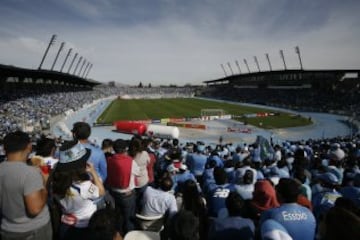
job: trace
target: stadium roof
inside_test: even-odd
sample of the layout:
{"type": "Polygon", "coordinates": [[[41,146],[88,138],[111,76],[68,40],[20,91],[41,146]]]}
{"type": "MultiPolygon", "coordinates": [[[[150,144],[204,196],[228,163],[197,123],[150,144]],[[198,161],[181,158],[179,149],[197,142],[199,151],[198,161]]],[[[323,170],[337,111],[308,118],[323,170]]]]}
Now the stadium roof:
{"type": "Polygon", "coordinates": [[[39,79],[46,79],[60,81],[67,83],[85,86],[93,87],[100,84],[102,83],[93,80],[85,79],[75,75],[70,74],[57,71],[53,71],[42,69],[41,70],[35,69],[29,69],[12,66],[0,64],[0,84],[2,79],[10,77],[26,78],[39,79]]]}
{"type": "Polygon", "coordinates": [[[346,78],[347,74],[355,74],[356,76],[349,77],[359,79],[360,75],[360,69],[343,69],[321,70],[311,70],[291,69],[287,70],[280,70],[259,72],[255,72],[239,74],[233,75],[218,79],[205,81],[203,83],[210,85],[217,85],[233,83],[246,83],[258,81],[275,80],[281,78],[291,81],[292,76],[294,80],[300,80],[304,81],[311,80],[321,79],[325,77],[333,79],[335,78],[338,79],[346,78]]]}

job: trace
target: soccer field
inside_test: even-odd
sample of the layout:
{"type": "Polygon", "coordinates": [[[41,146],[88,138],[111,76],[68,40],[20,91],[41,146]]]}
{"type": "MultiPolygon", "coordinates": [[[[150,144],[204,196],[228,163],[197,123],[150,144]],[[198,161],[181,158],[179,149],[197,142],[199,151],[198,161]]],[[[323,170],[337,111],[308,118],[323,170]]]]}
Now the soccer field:
{"type": "MultiPolygon", "coordinates": [[[[97,123],[102,124],[107,124],[112,123],[118,120],[141,120],[154,119],[171,118],[194,117],[200,117],[202,109],[223,109],[227,115],[228,114],[239,116],[246,114],[269,112],[274,112],[267,109],[258,108],[207,100],[192,98],[176,98],[172,99],[117,99],[113,101],[97,119],[97,123]]],[[[249,124],[267,129],[292,127],[308,125],[312,123],[309,119],[282,112],[279,115],[267,117],[246,118],[239,118],[238,121],[245,121],[249,124]]]]}

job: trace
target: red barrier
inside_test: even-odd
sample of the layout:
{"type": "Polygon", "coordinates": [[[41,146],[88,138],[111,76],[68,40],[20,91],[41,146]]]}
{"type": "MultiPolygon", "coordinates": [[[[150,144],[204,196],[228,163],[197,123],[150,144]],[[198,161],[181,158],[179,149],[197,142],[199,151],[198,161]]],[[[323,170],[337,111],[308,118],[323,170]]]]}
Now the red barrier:
{"type": "Polygon", "coordinates": [[[118,131],[124,133],[131,134],[135,134],[144,135],[147,129],[146,125],[143,123],[141,123],[133,121],[118,121],[114,123],[114,124],[117,130],[118,131]]]}

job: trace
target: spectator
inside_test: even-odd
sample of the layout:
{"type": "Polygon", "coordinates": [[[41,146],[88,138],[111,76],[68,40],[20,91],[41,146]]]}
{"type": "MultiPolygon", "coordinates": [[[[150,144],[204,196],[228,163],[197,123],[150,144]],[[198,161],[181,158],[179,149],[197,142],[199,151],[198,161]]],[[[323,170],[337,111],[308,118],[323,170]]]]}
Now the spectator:
{"type": "Polygon", "coordinates": [[[255,235],[255,227],[253,222],[249,219],[244,218],[241,216],[243,211],[242,210],[244,206],[244,201],[237,193],[233,192],[229,194],[226,200],[226,205],[229,215],[228,217],[215,219],[209,231],[209,239],[213,240],[222,239],[232,240],[241,239],[254,239],[255,235]]]}
{"type": "Polygon", "coordinates": [[[198,220],[192,213],[188,211],[182,210],[177,213],[172,219],[170,223],[166,228],[166,229],[167,236],[162,236],[161,240],[162,239],[167,240],[167,239],[172,240],[199,240],[199,224],[198,220]]]}
{"type": "Polygon", "coordinates": [[[260,224],[268,219],[272,219],[278,222],[286,229],[289,234],[294,240],[309,239],[314,239],[315,237],[316,222],[314,216],[311,211],[307,208],[301,206],[296,203],[300,190],[299,186],[295,180],[286,178],[281,178],[279,183],[276,187],[276,191],[279,198],[280,203],[281,203],[280,207],[270,209],[262,213],[261,216],[260,224]]]}
{"type": "Polygon", "coordinates": [[[52,185],[55,198],[58,199],[63,211],[62,213],[60,229],[60,239],[79,239],[86,238],[88,223],[92,215],[96,210],[96,203],[93,201],[104,195],[105,191],[103,185],[95,169],[92,164],[87,162],[91,154],[91,150],[86,148],[81,144],[75,141],[64,143],[60,149],[60,158],[54,173],[52,185]],[[92,181],[89,178],[89,173],[92,181]]]}
{"type": "Polygon", "coordinates": [[[147,169],[147,167],[151,160],[150,159],[149,155],[143,148],[143,146],[140,138],[136,136],[131,139],[129,147],[129,154],[134,160],[137,164],[139,168],[139,173],[136,177],[135,179],[136,187],[136,198],[137,206],[140,206],[141,199],[144,192],[149,181],[149,177],[147,169]]]}
{"type": "Polygon", "coordinates": [[[107,175],[107,168],[105,156],[101,149],[90,143],[91,142],[87,139],[90,137],[91,133],[91,128],[89,124],[84,122],[78,122],[74,123],[72,131],[74,139],[80,141],[78,142],[84,146],[84,147],[89,149],[91,150],[91,154],[89,160],[90,163],[92,163],[99,176],[103,183],[104,182],[105,182],[107,175]]]}
{"type": "Polygon", "coordinates": [[[313,211],[317,221],[321,220],[321,219],[328,210],[335,205],[335,202],[337,198],[341,197],[341,194],[335,189],[337,189],[339,185],[339,181],[337,177],[333,174],[329,172],[325,172],[327,173],[319,174],[317,178],[319,182],[316,186],[317,186],[315,191],[313,189],[313,195],[312,199],[313,211]]]}
{"type": "Polygon", "coordinates": [[[154,188],[151,186],[147,186],[145,191],[143,195],[143,204],[142,208],[141,215],[150,217],[154,216],[158,216],[168,214],[170,216],[174,215],[177,211],[177,207],[176,200],[173,194],[169,193],[172,188],[173,183],[170,177],[166,177],[160,180],[159,188],[154,188]]]}
{"type": "Polygon", "coordinates": [[[23,132],[17,131],[6,135],[4,139],[4,149],[6,154],[7,160],[0,164],[0,211],[2,216],[1,227],[1,240],[14,239],[35,239],[44,240],[52,238],[52,232],[49,213],[47,205],[47,191],[45,187],[48,176],[43,175],[39,169],[26,165],[27,158],[31,152],[32,148],[29,136],[23,132]]]}
{"type": "Polygon", "coordinates": [[[208,239],[206,238],[207,230],[207,217],[208,219],[207,213],[206,200],[202,197],[200,193],[196,182],[192,180],[188,180],[184,182],[181,193],[181,201],[179,209],[182,210],[186,210],[191,212],[198,218],[199,222],[199,229],[200,239],[208,239]]]}
{"type": "Polygon", "coordinates": [[[113,152],[113,141],[110,139],[105,139],[102,141],[102,145],[101,148],[105,155],[105,157],[106,159],[111,156],[112,156],[113,152]]]}
{"type": "Polygon", "coordinates": [[[134,223],[136,211],[135,177],[140,175],[140,170],[137,164],[127,153],[127,141],[120,139],[118,139],[114,142],[113,147],[115,154],[108,158],[108,172],[107,185],[110,189],[110,192],[113,197],[115,201],[115,205],[116,209],[120,212],[124,220],[124,226],[120,227],[124,229],[125,234],[126,232],[136,229],[134,223]]]}
{"type": "Polygon", "coordinates": [[[205,166],[207,161],[207,158],[205,154],[204,155],[205,147],[205,146],[200,144],[196,146],[196,150],[195,153],[191,154],[186,162],[186,163],[188,166],[191,173],[194,174],[198,182],[201,182],[202,179],[201,178],[205,170],[205,166]]]}
{"type": "Polygon", "coordinates": [[[265,211],[279,206],[278,200],[277,199],[275,190],[270,181],[266,180],[262,180],[257,182],[256,182],[252,200],[248,201],[247,212],[245,216],[250,218],[254,221],[255,225],[257,225],[260,218],[260,215],[265,211]]]}
{"type": "Polygon", "coordinates": [[[149,139],[143,139],[142,142],[143,147],[147,152],[149,156],[150,160],[148,164],[147,165],[147,169],[149,181],[147,182],[150,184],[154,182],[154,172],[157,160],[154,149],[152,147],[152,141],[149,139]]]}
{"type": "Polygon", "coordinates": [[[323,223],[320,224],[320,235],[321,239],[327,240],[348,239],[360,239],[360,218],[354,214],[342,208],[334,207],[329,210],[325,216],[323,223]]]}
{"type": "Polygon", "coordinates": [[[117,223],[122,221],[121,217],[116,215],[115,212],[109,209],[100,209],[93,214],[89,222],[89,234],[87,239],[90,240],[122,240],[122,234],[120,233],[123,231],[116,228],[120,225],[117,223]]]}
{"type": "Polygon", "coordinates": [[[235,191],[235,188],[233,184],[228,183],[227,179],[227,175],[224,169],[222,168],[216,167],[214,170],[214,175],[215,183],[212,184],[208,187],[209,191],[207,195],[207,200],[208,204],[209,214],[211,217],[215,217],[226,216],[227,214],[226,205],[225,203],[226,199],[230,193],[230,192],[235,191]]]}
{"type": "Polygon", "coordinates": [[[36,155],[42,157],[45,165],[50,166],[51,169],[54,169],[55,166],[58,161],[59,160],[54,157],[55,155],[56,147],[55,140],[51,138],[49,138],[43,135],[37,142],[36,147],[36,155]]]}

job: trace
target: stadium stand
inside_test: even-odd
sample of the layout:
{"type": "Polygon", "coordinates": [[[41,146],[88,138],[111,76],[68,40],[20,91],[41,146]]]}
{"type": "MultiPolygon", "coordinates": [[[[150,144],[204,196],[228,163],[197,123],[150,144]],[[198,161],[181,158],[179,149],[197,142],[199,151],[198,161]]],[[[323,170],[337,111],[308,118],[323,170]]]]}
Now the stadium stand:
{"type": "Polygon", "coordinates": [[[237,75],[215,80],[203,82],[208,85],[207,90],[203,92],[203,96],[212,98],[274,106],[297,110],[320,112],[328,112],[351,116],[354,114],[359,117],[360,111],[358,102],[360,98],[359,70],[319,70],[315,71],[293,70],[288,70],[284,71],[278,71],[237,75]]]}
{"type": "MultiPolygon", "coordinates": [[[[7,159],[0,164],[0,183],[0,197],[1,239],[25,239],[30,236],[39,239],[69,239],[132,239],[135,231],[143,231],[141,223],[137,221],[136,214],[159,213],[162,217],[161,225],[154,233],[136,232],[148,239],[182,239],[242,239],[339,239],[339,235],[347,239],[360,239],[360,135],[327,139],[311,139],[299,141],[285,141],[277,146],[260,135],[254,143],[236,145],[220,141],[216,145],[199,142],[183,142],[135,136],[132,141],[113,139],[113,150],[109,145],[104,153],[90,142],[84,144],[74,139],[70,143],[58,138],[47,147],[41,145],[47,156],[59,161],[51,168],[46,159],[39,155],[33,155],[41,150],[36,148],[36,142],[46,131],[46,122],[52,117],[71,109],[75,110],[97,99],[111,95],[132,95],[152,97],[182,95],[191,95],[194,90],[187,88],[140,88],[99,86],[88,90],[71,87],[74,89],[22,89],[20,94],[8,92],[1,100],[0,108],[1,126],[1,152],[7,159]],[[89,162],[93,149],[106,160],[107,177],[100,178],[97,169],[89,162]],[[28,134],[17,130],[30,130],[32,139],[28,134]],[[144,197],[148,201],[142,210],[144,197]],[[100,198],[106,204],[98,204],[100,198]],[[117,165],[116,160],[125,162],[117,165]],[[123,178],[116,178],[120,173],[123,178]],[[342,224],[337,225],[338,218],[342,224]]],[[[234,85],[213,86],[204,92],[204,96],[243,101],[268,103],[272,105],[303,109],[310,108],[319,111],[359,112],[357,104],[358,88],[351,88],[346,98],[341,94],[344,87],[341,82],[335,88],[325,89],[318,87],[295,89],[275,89],[267,87],[243,91],[234,85]]]]}

